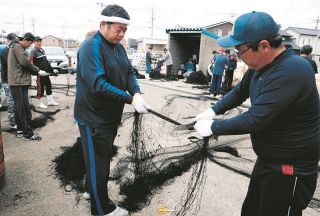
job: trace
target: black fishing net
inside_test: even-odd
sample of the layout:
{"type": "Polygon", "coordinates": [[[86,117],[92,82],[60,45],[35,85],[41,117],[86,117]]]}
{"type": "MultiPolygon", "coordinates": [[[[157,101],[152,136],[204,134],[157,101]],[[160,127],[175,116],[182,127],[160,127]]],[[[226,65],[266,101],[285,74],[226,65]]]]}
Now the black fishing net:
{"type": "MultiPolygon", "coordinates": [[[[132,212],[136,212],[148,207],[155,195],[161,193],[163,189],[173,183],[178,176],[187,175],[187,183],[185,187],[181,188],[180,201],[177,201],[174,210],[171,214],[175,216],[190,215],[197,215],[199,210],[206,181],[208,163],[212,162],[244,176],[250,177],[256,157],[251,147],[251,143],[248,135],[232,136],[222,136],[217,139],[202,139],[193,130],[182,131],[174,130],[177,124],[189,123],[191,118],[211,105],[212,101],[205,97],[177,95],[170,95],[165,97],[167,103],[160,109],[155,109],[164,116],[177,121],[164,120],[153,114],[141,115],[134,113],[124,113],[121,127],[124,127],[126,132],[131,126],[131,134],[126,144],[126,153],[121,157],[113,161],[114,166],[111,172],[111,180],[120,187],[118,193],[122,195],[123,199],[117,200],[120,205],[132,212]]],[[[67,159],[71,157],[81,157],[81,150],[74,147],[65,150],[62,155],[54,160],[56,175],[63,181],[63,185],[71,185],[79,191],[83,191],[84,166],[79,170],[71,170],[72,164],[80,164],[79,158],[75,161],[67,159]],[[76,171],[77,175],[72,173],[76,171]]],[[[318,188],[309,206],[319,211],[320,193],[318,188]]],[[[248,108],[240,107],[229,111],[220,118],[229,118],[239,114],[248,108]]],[[[120,127],[119,134],[123,131],[120,127]]]]}
{"type": "Polygon", "coordinates": [[[202,71],[198,71],[194,72],[190,73],[190,74],[187,78],[186,82],[188,83],[195,84],[207,85],[208,83],[208,78],[204,75],[202,71]]]}

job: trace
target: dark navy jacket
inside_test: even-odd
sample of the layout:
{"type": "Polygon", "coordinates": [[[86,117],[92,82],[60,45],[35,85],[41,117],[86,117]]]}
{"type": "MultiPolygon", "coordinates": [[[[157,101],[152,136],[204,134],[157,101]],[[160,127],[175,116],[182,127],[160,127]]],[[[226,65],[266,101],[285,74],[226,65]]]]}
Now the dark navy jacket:
{"type": "Polygon", "coordinates": [[[121,44],[112,44],[105,39],[99,31],[97,33],[84,41],[79,50],[77,58],[77,90],[75,102],[74,115],[75,119],[81,124],[95,128],[102,128],[117,127],[120,122],[125,102],[131,105],[133,96],[131,96],[140,91],[140,89],[124,48],[121,44]]]}
{"type": "Polygon", "coordinates": [[[298,173],[306,174],[317,171],[319,156],[320,134],[320,113],[319,98],[313,69],[307,61],[290,50],[287,50],[282,53],[269,65],[259,71],[248,70],[242,80],[238,85],[213,107],[216,114],[222,114],[228,110],[239,105],[249,97],[251,101],[251,108],[247,111],[233,118],[214,122],[211,128],[214,134],[220,135],[235,134],[243,134],[250,133],[253,147],[253,149],[260,159],[270,164],[278,165],[283,164],[294,164],[298,173]]]}

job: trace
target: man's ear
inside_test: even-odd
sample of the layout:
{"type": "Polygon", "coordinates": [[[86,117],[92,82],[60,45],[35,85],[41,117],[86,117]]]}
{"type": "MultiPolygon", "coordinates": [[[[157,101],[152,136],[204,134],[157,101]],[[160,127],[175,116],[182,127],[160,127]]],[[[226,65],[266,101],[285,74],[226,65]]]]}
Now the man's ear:
{"type": "Polygon", "coordinates": [[[259,45],[263,48],[270,48],[270,45],[268,41],[267,40],[264,40],[260,41],[259,45]]]}
{"type": "Polygon", "coordinates": [[[105,25],[106,25],[106,22],[102,21],[100,23],[100,27],[99,25],[100,28],[105,25]]]}

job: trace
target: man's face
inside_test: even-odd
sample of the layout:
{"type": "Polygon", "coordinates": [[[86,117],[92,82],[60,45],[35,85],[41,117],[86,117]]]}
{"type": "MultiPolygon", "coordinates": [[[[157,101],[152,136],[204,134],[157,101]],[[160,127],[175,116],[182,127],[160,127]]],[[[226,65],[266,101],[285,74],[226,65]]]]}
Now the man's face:
{"type": "Polygon", "coordinates": [[[40,40],[36,40],[38,41],[34,41],[34,44],[35,48],[39,49],[40,47],[41,49],[42,41],[40,40]]]}
{"type": "Polygon", "coordinates": [[[264,52],[260,46],[259,44],[258,49],[257,51],[253,51],[249,44],[243,44],[236,47],[238,57],[242,59],[248,66],[251,70],[252,69],[258,70],[262,68],[267,64],[265,64],[266,60],[265,57],[264,52]]]}
{"type": "Polygon", "coordinates": [[[25,49],[29,47],[30,47],[33,42],[34,41],[23,39],[20,43],[25,49]]]}
{"type": "Polygon", "coordinates": [[[120,42],[124,37],[127,30],[127,25],[125,24],[117,23],[113,23],[109,25],[105,22],[102,22],[101,25],[100,29],[103,36],[110,42],[116,44],[120,42]]]}

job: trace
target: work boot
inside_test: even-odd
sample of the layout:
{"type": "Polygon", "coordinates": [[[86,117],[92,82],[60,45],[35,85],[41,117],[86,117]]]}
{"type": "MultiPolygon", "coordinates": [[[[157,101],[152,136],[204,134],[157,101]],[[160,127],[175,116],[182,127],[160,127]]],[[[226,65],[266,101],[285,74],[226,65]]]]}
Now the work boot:
{"type": "Polygon", "coordinates": [[[56,102],[53,100],[53,95],[47,95],[48,106],[57,106],[60,104],[56,102]]]}
{"type": "Polygon", "coordinates": [[[41,98],[39,99],[38,100],[38,107],[43,109],[47,109],[48,107],[43,103],[43,99],[41,98]]]}

